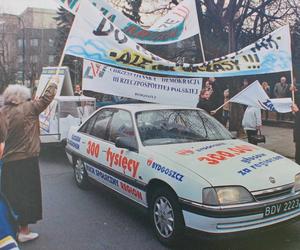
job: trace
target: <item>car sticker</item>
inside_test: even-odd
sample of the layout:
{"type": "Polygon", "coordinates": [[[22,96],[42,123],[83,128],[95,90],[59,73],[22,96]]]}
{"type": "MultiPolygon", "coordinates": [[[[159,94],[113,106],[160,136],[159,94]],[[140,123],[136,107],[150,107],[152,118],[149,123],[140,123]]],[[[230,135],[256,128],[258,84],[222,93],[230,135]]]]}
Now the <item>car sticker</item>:
{"type": "Polygon", "coordinates": [[[227,144],[225,143],[217,143],[209,145],[208,145],[198,148],[194,148],[184,149],[176,152],[177,154],[182,155],[190,155],[195,153],[198,152],[198,153],[203,151],[211,149],[217,147],[222,146],[227,144]]]}
{"type": "Polygon", "coordinates": [[[94,142],[90,140],[89,139],[87,146],[87,151],[86,149],[87,154],[93,157],[98,158],[100,151],[100,144],[94,142]]]}
{"type": "Polygon", "coordinates": [[[126,174],[126,172],[129,172],[132,177],[135,178],[136,178],[140,163],[136,160],[130,158],[125,155],[124,154],[124,150],[121,150],[117,152],[113,152],[113,150],[109,147],[107,151],[106,152],[106,160],[110,168],[121,168],[123,169],[123,173],[126,174]]]}
{"type": "Polygon", "coordinates": [[[260,159],[263,157],[268,155],[264,154],[258,154],[249,157],[245,157],[241,160],[242,162],[251,165],[242,169],[237,172],[239,175],[244,176],[254,171],[263,167],[268,167],[270,163],[284,159],[284,157],[279,155],[266,159],[260,159]],[[255,160],[258,160],[258,162],[254,163],[255,160]]]}
{"type": "Polygon", "coordinates": [[[167,167],[161,165],[155,162],[151,159],[150,158],[147,162],[147,165],[152,167],[152,169],[156,170],[156,171],[161,173],[180,182],[182,182],[184,177],[182,174],[167,167]]]}
{"type": "Polygon", "coordinates": [[[78,136],[74,134],[72,134],[71,138],[73,141],[80,142],[81,141],[81,137],[78,136]]]}
{"type": "Polygon", "coordinates": [[[77,143],[69,139],[67,139],[67,144],[74,148],[78,150],[80,149],[80,145],[77,143]]]}
{"type": "Polygon", "coordinates": [[[225,160],[239,156],[239,155],[247,153],[259,149],[255,147],[248,145],[242,145],[238,146],[232,147],[226,149],[217,151],[214,153],[208,154],[204,156],[201,156],[197,158],[200,161],[205,161],[207,164],[216,166],[217,165],[221,162],[225,160]]]}
{"type": "Polygon", "coordinates": [[[143,191],[121,180],[106,173],[91,165],[92,164],[85,163],[85,165],[87,172],[90,177],[103,184],[111,188],[128,197],[140,203],[145,205],[146,203],[146,193],[143,191]]]}

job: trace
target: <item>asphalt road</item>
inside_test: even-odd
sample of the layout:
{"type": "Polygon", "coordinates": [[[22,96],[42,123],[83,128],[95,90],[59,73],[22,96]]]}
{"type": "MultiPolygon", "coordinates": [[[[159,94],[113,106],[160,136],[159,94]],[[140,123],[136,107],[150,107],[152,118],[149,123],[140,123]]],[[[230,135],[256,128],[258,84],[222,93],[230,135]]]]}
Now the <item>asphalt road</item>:
{"type": "MultiPolygon", "coordinates": [[[[103,187],[99,188],[94,188],[88,191],[84,191],[78,188],[73,179],[73,172],[62,150],[52,149],[47,149],[41,154],[40,162],[42,181],[44,219],[37,224],[32,226],[32,230],[39,233],[40,237],[35,241],[22,244],[20,249],[29,250],[40,250],[44,249],[51,250],[90,250],[99,249],[107,250],[116,249],[129,250],[150,249],[161,250],[166,249],[156,239],[153,233],[146,214],[135,206],[103,187]]],[[[300,249],[300,222],[271,231],[247,234],[241,237],[228,239],[204,239],[196,235],[187,235],[181,245],[177,249],[191,249],[231,250],[236,249],[257,250],[261,249],[265,250],[278,249],[292,250],[300,249]]]]}

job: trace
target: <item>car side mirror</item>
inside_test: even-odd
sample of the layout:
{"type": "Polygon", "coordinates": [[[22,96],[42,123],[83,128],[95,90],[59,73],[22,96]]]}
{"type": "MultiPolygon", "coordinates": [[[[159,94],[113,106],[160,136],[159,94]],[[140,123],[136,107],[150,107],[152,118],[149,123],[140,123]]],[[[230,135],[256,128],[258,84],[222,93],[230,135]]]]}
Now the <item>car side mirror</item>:
{"type": "Polygon", "coordinates": [[[118,148],[124,148],[129,150],[132,151],[138,152],[138,147],[137,143],[135,139],[135,137],[117,137],[115,142],[115,146],[118,148]]]}

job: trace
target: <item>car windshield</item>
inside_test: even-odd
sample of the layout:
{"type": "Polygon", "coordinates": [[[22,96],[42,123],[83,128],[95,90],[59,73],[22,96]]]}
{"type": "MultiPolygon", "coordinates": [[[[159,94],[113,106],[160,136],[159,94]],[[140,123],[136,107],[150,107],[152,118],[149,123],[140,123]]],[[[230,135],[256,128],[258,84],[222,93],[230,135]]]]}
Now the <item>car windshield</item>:
{"type": "Polygon", "coordinates": [[[143,111],[136,114],[137,125],[140,137],[144,146],[155,145],[181,143],[205,141],[225,140],[232,139],[231,134],[216,120],[204,112],[199,110],[153,110],[149,111],[143,111]]]}

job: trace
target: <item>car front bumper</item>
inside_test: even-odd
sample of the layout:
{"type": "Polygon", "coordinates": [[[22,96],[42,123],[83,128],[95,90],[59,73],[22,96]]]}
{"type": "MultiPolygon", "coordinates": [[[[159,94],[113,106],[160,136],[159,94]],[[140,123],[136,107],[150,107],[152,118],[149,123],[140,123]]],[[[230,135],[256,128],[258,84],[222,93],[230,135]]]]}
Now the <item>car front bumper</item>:
{"type": "Polygon", "coordinates": [[[297,220],[300,215],[300,206],[293,210],[280,214],[267,217],[264,216],[265,207],[285,202],[294,199],[300,199],[300,192],[283,198],[266,202],[257,202],[245,205],[229,206],[224,207],[208,206],[202,204],[189,201],[183,199],[179,199],[182,207],[183,215],[186,227],[192,229],[208,233],[217,234],[224,234],[236,232],[240,232],[267,227],[285,222],[297,220]]]}

